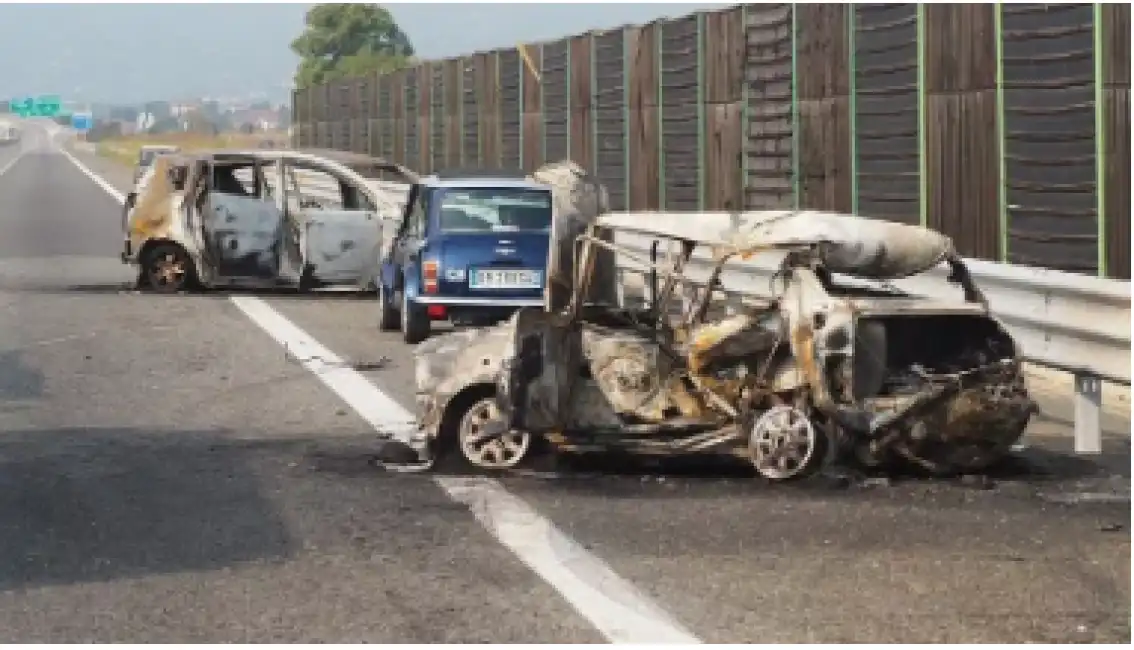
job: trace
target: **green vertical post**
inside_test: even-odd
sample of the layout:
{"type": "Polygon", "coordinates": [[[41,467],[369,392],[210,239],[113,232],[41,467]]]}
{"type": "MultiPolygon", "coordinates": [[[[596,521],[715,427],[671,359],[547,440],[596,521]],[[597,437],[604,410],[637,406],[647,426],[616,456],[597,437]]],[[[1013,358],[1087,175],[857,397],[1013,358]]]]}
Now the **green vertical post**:
{"type": "Polygon", "coordinates": [[[797,211],[800,207],[800,178],[799,131],[798,76],[797,53],[798,47],[796,6],[793,2],[791,6],[791,121],[792,134],[791,138],[792,144],[791,165],[793,196],[793,206],[797,211]]]}
{"type": "Polygon", "coordinates": [[[994,6],[994,33],[996,53],[996,100],[998,145],[999,182],[997,186],[998,194],[998,258],[1000,262],[1008,262],[1008,235],[1009,225],[1007,201],[1007,157],[1006,153],[1007,139],[1007,129],[1004,90],[1004,67],[1003,18],[1002,5],[998,3],[994,6]]]}
{"type": "Polygon", "coordinates": [[[925,228],[928,224],[927,169],[926,144],[925,70],[925,3],[917,3],[917,87],[918,109],[918,144],[919,176],[919,219],[920,225],[925,228]]]}
{"type": "Polygon", "coordinates": [[[626,45],[626,32],[623,28],[621,32],[622,38],[622,58],[623,66],[622,75],[623,97],[623,129],[624,185],[625,189],[623,210],[631,210],[631,159],[630,155],[631,147],[630,131],[631,119],[630,100],[631,96],[630,83],[630,53],[626,45]]]}
{"type": "Polygon", "coordinates": [[[660,210],[666,210],[666,190],[664,142],[665,138],[664,129],[664,119],[663,96],[664,84],[663,75],[664,69],[663,58],[664,20],[658,21],[655,33],[655,45],[657,68],[657,106],[658,138],[659,186],[658,193],[660,210]]]}
{"type": "Polygon", "coordinates": [[[848,73],[849,150],[850,166],[850,212],[857,215],[859,194],[858,182],[857,117],[856,29],[857,15],[856,5],[850,3],[846,4],[847,11],[848,73]]]}
{"type": "MultiPolygon", "coordinates": [[[[741,130],[742,134],[741,151],[741,194],[739,207],[741,211],[748,209],[747,198],[747,185],[749,181],[748,170],[749,121],[750,114],[749,101],[749,86],[748,81],[745,77],[742,81],[741,130]]],[[[747,4],[741,5],[742,25],[742,30],[747,30],[748,19],[747,4]]]]}
{"type": "Polygon", "coordinates": [[[517,63],[519,78],[518,86],[519,90],[518,113],[519,134],[518,135],[518,147],[519,169],[525,169],[524,150],[524,137],[525,125],[524,112],[525,90],[525,73],[526,69],[523,56],[517,48],[517,63]]]}
{"type": "Polygon", "coordinates": [[[698,12],[697,17],[697,148],[698,210],[705,210],[706,179],[705,114],[704,37],[704,14],[698,12]]]}
{"type": "Polygon", "coordinates": [[[1108,247],[1106,221],[1106,164],[1107,138],[1104,105],[1104,50],[1102,5],[1095,2],[1093,14],[1095,103],[1096,145],[1096,168],[1097,254],[1098,275],[1105,278],[1108,274],[1108,247]]]}

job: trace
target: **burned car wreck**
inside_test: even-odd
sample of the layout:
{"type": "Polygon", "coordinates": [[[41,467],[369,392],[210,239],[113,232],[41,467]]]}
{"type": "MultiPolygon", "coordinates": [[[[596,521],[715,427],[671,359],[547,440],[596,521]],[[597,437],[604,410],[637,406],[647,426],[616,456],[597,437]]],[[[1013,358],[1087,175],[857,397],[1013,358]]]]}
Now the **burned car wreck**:
{"type": "Polygon", "coordinates": [[[544,308],[525,308],[500,326],[441,335],[415,348],[418,411],[413,448],[428,461],[451,452],[481,470],[512,468],[531,456],[535,440],[544,439],[556,452],[620,452],[658,455],[721,454],[748,459],[763,478],[789,480],[834,462],[880,467],[910,465],[938,474],[980,471],[1005,456],[1024,431],[1036,407],[1026,391],[1016,343],[994,317],[948,237],[927,229],[833,213],[808,211],[754,212],[739,214],[607,213],[602,189],[570,162],[541,170],[534,176],[555,188],[556,206],[544,308]],[[930,299],[902,292],[890,282],[940,267],[948,267],[960,301],[930,299]],[[649,298],[640,308],[618,304],[618,270],[630,267],[649,273],[649,298]],[[753,297],[746,259],[755,256],[775,258],[767,296],[753,297]]]}
{"type": "Polygon", "coordinates": [[[122,262],[139,268],[138,287],[161,293],[171,293],[190,288],[295,288],[303,290],[334,286],[373,289],[379,249],[389,230],[401,220],[406,190],[418,175],[400,165],[366,155],[333,151],[218,150],[160,154],[124,203],[122,262]]]}

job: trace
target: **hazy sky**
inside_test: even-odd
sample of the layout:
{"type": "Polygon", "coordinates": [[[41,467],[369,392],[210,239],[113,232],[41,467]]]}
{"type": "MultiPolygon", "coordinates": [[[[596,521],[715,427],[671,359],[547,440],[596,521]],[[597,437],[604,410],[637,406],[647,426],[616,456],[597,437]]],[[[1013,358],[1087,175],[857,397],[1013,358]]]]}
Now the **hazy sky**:
{"type": "MultiPolygon", "coordinates": [[[[59,93],[65,100],[130,102],[183,97],[243,95],[257,90],[285,98],[297,60],[288,45],[303,29],[303,15],[310,4],[156,4],[108,4],[96,5],[0,4],[0,98],[33,94],[59,93]]],[[[436,58],[511,46],[520,41],[549,40],[595,28],[608,28],[729,5],[718,3],[584,4],[459,4],[385,3],[423,58],[436,58]]]]}

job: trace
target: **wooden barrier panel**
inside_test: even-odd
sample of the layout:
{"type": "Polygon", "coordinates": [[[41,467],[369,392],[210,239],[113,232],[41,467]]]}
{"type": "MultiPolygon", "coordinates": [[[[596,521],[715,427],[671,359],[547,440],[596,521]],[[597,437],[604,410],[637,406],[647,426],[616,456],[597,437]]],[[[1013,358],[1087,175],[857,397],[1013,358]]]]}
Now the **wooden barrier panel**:
{"type": "Polygon", "coordinates": [[[520,167],[530,171],[549,161],[571,158],[603,180],[615,209],[643,210],[826,209],[933,227],[951,236],[964,256],[1130,278],[1130,9],[1124,4],[1076,5],[904,4],[868,5],[783,3],[746,5],[425,63],[389,74],[331,82],[292,93],[295,144],[370,152],[427,173],[448,167],[520,167]]]}

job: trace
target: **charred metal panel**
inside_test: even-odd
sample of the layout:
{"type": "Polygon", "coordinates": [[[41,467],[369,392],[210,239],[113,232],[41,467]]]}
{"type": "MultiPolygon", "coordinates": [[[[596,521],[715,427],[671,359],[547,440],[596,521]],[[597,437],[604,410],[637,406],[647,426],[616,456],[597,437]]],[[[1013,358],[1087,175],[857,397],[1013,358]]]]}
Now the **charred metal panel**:
{"type": "Polygon", "coordinates": [[[218,269],[221,275],[228,276],[266,278],[275,277],[278,270],[277,245],[283,220],[282,214],[273,203],[250,197],[242,197],[214,192],[210,194],[208,204],[211,214],[207,216],[210,247],[218,259],[218,269]]]}
{"type": "Polygon", "coordinates": [[[356,279],[375,254],[380,235],[379,223],[375,214],[366,211],[346,210],[320,210],[306,212],[305,235],[303,245],[306,264],[312,267],[314,277],[324,282],[342,282],[356,279]]]}

